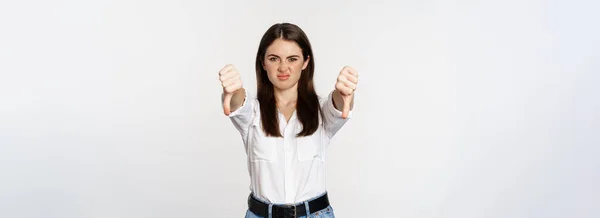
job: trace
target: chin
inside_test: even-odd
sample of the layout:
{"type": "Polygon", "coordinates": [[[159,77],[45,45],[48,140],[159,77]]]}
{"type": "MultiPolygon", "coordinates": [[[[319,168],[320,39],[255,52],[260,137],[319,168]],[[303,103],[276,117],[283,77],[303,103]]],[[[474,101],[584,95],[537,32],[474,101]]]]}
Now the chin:
{"type": "Polygon", "coordinates": [[[297,83],[298,82],[294,83],[282,82],[276,82],[278,83],[273,83],[274,88],[277,89],[282,90],[286,90],[294,87],[297,83]]]}

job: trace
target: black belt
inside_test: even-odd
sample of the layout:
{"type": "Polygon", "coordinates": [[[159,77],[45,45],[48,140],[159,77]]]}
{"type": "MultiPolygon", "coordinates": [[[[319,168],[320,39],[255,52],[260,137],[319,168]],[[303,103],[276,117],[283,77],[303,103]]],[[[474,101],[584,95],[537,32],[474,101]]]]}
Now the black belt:
{"type": "MultiPolygon", "coordinates": [[[[272,218],[293,218],[307,215],[306,210],[304,203],[300,203],[295,205],[272,205],[272,218]]],[[[266,204],[258,200],[251,194],[248,200],[248,206],[250,211],[259,216],[263,217],[267,217],[268,215],[269,204],[266,204]]],[[[330,205],[326,192],[324,195],[316,199],[312,200],[308,202],[310,211],[309,214],[319,211],[328,207],[330,205]]]]}

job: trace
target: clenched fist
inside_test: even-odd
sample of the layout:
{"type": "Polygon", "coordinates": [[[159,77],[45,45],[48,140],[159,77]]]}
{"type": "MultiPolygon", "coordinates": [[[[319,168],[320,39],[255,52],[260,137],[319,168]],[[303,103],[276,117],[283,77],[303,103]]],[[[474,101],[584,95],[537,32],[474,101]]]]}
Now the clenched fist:
{"type": "Polygon", "coordinates": [[[352,67],[345,66],[341,71],[337,78],[337,81],[335,85],[335,89],[342,95],[343,103],[342,116],[344,119],[348,117],[354,92],[357,86],[358,80],[358,73],[352,67]]]}
{"type": "Polygon", "coordinates": [[[231,106],[230,108],[232,96],[243,87],[242,81],[239,72],[232,64],[227,65],[219,71],[219,79],[223,88],[223,107],[225,115],[229,115],[231,111],[231,106]]]}

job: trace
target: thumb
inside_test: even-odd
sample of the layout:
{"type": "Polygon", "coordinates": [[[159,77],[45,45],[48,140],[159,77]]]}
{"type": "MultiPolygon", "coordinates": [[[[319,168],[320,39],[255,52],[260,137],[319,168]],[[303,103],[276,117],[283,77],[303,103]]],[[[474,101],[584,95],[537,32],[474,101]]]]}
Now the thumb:
{"type": "Polygon", "coordinates": [[[347,95],[349,96],[342,96],[342,98],[344,102],[344,104],[342,112],[342,118],[346,119],[349,115],[350,107],[350,102],[352,98],[352,95],[347,95]]]}
{"type": "Polygon", "coordinates": [[[232,96],[232,94],[225,94],[224,97],[223,102],[223,106],[225,115],[229,115],[230,113],[230,104],[232,96]]]}

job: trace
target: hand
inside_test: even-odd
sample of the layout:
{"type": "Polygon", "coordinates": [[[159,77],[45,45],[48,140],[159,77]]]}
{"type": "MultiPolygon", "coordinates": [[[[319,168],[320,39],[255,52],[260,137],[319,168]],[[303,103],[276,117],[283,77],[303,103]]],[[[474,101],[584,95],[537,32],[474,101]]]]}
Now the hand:
{"type": "Polygon", "coordinates": [[[356,88],[358,81],[358,74],[352,67],[345,66],[341,71],[338,77],[337,76],[337,81],[335,85],[335,89],[341,93],[344,105],[342,112],[342,116],[345,120],[348,117],[354,92],[356,88]]]}
{"type": "Polygon", "coordinates": [[[223,88],[224,99],[223,100],[223,106],[225,115],[229,115],[231,107],[230,106],[231,100],[233,95],[243,87],[242,81],[241,81],[239,72],[237,70],[232,64],[227,65],[219,71],[219,79],[223,88]]]}

